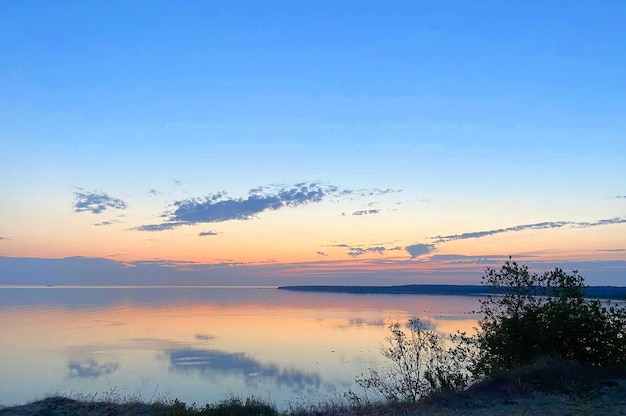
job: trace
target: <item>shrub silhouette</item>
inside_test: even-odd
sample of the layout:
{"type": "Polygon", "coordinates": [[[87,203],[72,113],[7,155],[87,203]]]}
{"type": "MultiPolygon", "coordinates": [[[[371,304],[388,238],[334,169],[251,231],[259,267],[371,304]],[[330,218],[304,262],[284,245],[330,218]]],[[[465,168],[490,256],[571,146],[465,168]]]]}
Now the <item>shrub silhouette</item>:
{"type": "Polygon", "coordinates": [[[589,372],[589,367],[609,367],[626,364],[626,309],[614,303],[584,298],[586,286],[583,278],[576,270],[569,274],[558,268],[541,274],[531,273],[526,266],[517,264],[509,258],[499,270],[488,268],[481,283],[489,288],[487,298],[479,300],[483,317],[478,322],[477,332],[471,336],[461,332],[444,338],[418,319],[409,321],[407,334],[398,322],[389,325],[390,335],[386,338],[387,344],[380,352],[393,364],[356,377],[356,382],[367,391],[373,390],[388,401],[405,401],[414,402],[433,393],[463,390],[471,382],[487,378],[496,379],[506,373],[531,369],[533,374],[561,369],[577,372],[589,372]],[[553,368],[544,368],[546,363],[553,368]]]}
{"type": "Polygon", "coordinates": [[[474,377],[479,378],[521,366],[546,357],[555,358],[592,366],[608,366],[626,363],[626,310],[613,303],[584,299],[585,281],[576,270],[569,274],[558,268],[540,275],[529,272],[528,267],[519,265],[509,258],[499,270],[488,268],[482,282],[492,289],[492,294],[480,302],[484,317],[480,320],[477,334],[473,337],[464,337],[465,341],[476,346],[477,354],[471,366],[474,377]]]}
{"type": "Polygon", "coordinates": [[[450,344],[446,338],[429,328],[428,324],[418,319],[411,319],[407,326],[408,332],[404,331],[398,322],[389,324],[390,335],[386,337],[387,344],[381,347],[381,354],[393,364],[377,370],[369,368],[369,373],[356,377],[356,382],[367,391],[373,391],[389,402],[403,401],[414,402],[423,397],[433,393],[463,390],[470,381],[468,350],[466,345],[458,342],[450,344]]]}

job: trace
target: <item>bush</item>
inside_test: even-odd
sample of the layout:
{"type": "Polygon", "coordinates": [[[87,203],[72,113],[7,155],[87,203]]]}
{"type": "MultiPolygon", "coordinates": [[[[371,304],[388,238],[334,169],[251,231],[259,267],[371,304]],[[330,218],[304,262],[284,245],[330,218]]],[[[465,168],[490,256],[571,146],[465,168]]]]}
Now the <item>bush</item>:
{"type": "Polygon", "coordinates": [[[403,401],[414,402],[433,393],[463,390],[471,382],[487,378],[492,380],[515,375],[520,388],[532,387],[547,390],[562,387],[568,380],[579,384],[588,382],[580,374],[602,374],[606,367],[626,368],[626,309],[609,301],[584,298],[586,286],[583,278],[576,270],[569,274],[558,268],[540,275],[529,272],[528,267],[519,265],[509,258],[499,270],[488,268],[481,283],[489,288],[487,298],[479,301],[483,318],[479,320],[476,335],[470,336],[464,333],[443,337],[417,319],[409,321],[408,335],[398,323],[389,325],[390,334],[386,339],[388,344],[381,352],[392,364],[378,370],[370,369],[368,374],[356,378],[356,382],[367,391],[373,390],[388,401],[403,401]],[[524,374],[532,378],[531,382],[523,382],[524,374]]]}
{"type": "Polygon", "coordinates": [[[496,294],[488,295],[487,300],[481,300],[481,312],[485,315],[479,322],[479,331],[473,339],[465,338],[466,342],[474,343],[479,351],[472,364],[472,373],[478,378],[531,363],[544,357],[553,357],[591,366],[607,366],[626,362],[626,310],[612,303],[584,299],[585,280],[575,271],[569,274],[558,268],[540,275],[529,272],[527,266],[520,266],[509,258],[499,270],[488,268],[482,283],[492,288],[496,294]]]}
{"type": "Polygon", "coordinates": [[[381,348],[382,355],[390,361],[391,365],[378,370],[370,369],[368,375],[363,374],[356,378],[356,382],[367,391],[372,390],[389,402],[402,401],[414,402],[422,397],[436,392],[453,391],[461,390],[467,386],[470,376],[469,371],[462,371],[468,368],[468,352],[463,344],[455,343],[451,346],[446,347],[446,340],[433,330],[427,328],[426,324],[418,319],[411,319],[408,325],[408,334],[404,332],[399,323],[393,323],[388,326],[391,333],[386,339],[388,345],[381,348]]]}
{"type": "Polygon", "coordinates": [[[207,404],[199,414],[213,416],[278,416],[280,413],[269,404],[257,399],[253,397],[248,397],[245,401],[239,398],[234,397],[215,404],[207,404]]]}

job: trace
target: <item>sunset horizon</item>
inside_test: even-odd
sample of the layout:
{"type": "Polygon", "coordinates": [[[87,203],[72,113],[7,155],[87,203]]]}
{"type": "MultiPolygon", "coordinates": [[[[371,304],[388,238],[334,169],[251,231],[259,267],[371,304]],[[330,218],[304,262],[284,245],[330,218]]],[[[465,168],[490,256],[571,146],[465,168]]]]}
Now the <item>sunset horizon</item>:
{"type": "Polygon", "coordinates": [[[208,284],[308,283],[346,284],[477,283],[486,267],[496,267],[509,257],[540,272],[555,267],[579,270],[591,284],[620,284],[626,273],[626,129],[623,73],[626,32],[619,16],[626,12],[620,3],[608,2],[588,7],[558,2],[530,7],[454,2],[454,6],[402,2],[386,5],[377,3],[236,5],[197,2],[111,5],[70,3],[52,4],[22,2],[3,6],[0,115],[0,227],[1,285],[27,275],[28,259],[85,258],[86,282],[108,270],[134,268],[142,281],[149,282],[149,271],[172,272],[172,279],[197,281],[204,270],[208,284]]]}

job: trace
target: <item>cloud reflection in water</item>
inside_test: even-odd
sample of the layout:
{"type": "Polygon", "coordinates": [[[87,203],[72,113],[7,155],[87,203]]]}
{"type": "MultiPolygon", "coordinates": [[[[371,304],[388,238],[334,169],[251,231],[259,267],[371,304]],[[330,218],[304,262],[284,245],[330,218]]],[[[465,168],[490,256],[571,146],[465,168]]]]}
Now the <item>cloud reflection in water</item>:
{"type": "Polygon", "coordinates": [[[189,372],[198,372],[204,375],[209,375],[213,373],[228,373],[241,375],[246,378],[246,383],[250,382],[252,378],[257,379],[271,379],[279,386],[285,386],[296,392],[301,392],[309,388],[319,389],[322,383],[321,377],[316,373],[305,372],[294,369],[285,369],[273,364],[264,364],[241,352],[230,353],[218,350],[192,349],[177,349],[165,351],[170,363],[170,371],[189,372]]]}
{"type": "Polygon", "coordinates": [[[101,364],[93,359],[91,359],[80,361],[72,361],[68,362],[69,378],[96,378],[113,373],[119,368],[119,363],[115,362],[110,362],[101,364]]]}

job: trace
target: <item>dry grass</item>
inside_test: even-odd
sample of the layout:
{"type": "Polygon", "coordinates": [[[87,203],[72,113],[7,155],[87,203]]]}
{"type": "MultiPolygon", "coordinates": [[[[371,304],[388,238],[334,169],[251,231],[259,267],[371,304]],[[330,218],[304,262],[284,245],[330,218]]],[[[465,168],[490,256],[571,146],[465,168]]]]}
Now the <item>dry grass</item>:
{"type": "Polygon", "coordinates": [[[385,403],[373,402],[353,397],[343,400],[339,398],[317,403],[293,404],[288,412],[280,413],[271,405],[253,398],[245,399],[232,398],[218,403],[204,406],[188,405],[177,400],[142,403],[133,396],[123,400],[115,394],[89,397],[76,395],[72,398],[52,397],[22,406],[0,409],[0,416],[87,416],[194,416],[198,415],[217,416],[455,416],[501,415],[520,416],[626,415],[626,371],[622,369],[605,370],[554,360],[543,360],[528,366],[498,375],[472,386],[462,393],[432,395],[416,403],[385,403]]]}
{"type": "MultiPolygon", "coordinates": [[[[333,404],[321,404],[314,407],[304,408],[284,414],[290,416],[473,416],[505,415],[510,416],[527,416],[626,415],[626,380],[621,380],[619,385],[592,397],[584,397],[546,393],[533,393],[523,397],[511,398],[471,398],[455,398],[446,403],[388,404],[369,404],[356,407],[333,404]]],[[[246,405],[246,403],[215,405],[204,408],[191,408],[181,403],[157,404],[116,404],[103,402],[93,403],[55,397],[25,405],[0,410],[0,416],[85,416],[89,415],[102,416],[184,416],[198,415],[233,416],[247,415],[252,416],[281,415],[271,407],[246,405]]]]}

